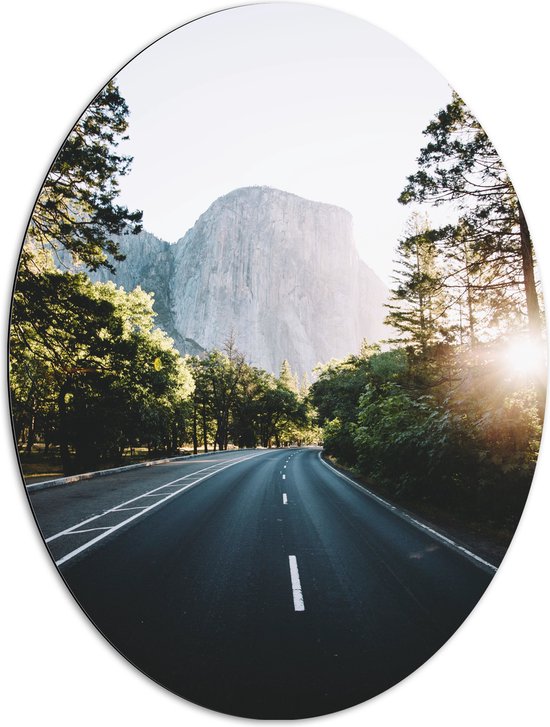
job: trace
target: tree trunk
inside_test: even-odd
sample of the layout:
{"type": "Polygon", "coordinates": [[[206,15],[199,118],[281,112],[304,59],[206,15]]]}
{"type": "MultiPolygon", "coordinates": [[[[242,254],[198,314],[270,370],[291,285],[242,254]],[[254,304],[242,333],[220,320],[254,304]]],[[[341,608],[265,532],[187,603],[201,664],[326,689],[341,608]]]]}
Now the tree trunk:
{"type": "Polygon", "coordinates": [[[203,401],[202,408],[202,419],[203,441],[203,447],[205,454],[208,450],[207,435],[207,426],[206,407],[203,401]]]}
{"type": "Polygon", "coordinates": [[[537,348],[538,363],[536,377],[537,408],[540,421],[544,419],[547,383],[546,378],[546,369],[544,359],[544,353],[542,345],[542,326],[541,315],[536,288],[532,243],[526,220],[521,206],[518,201],[523,274],[527,308],[529,330],[531,338],[537,348]]]}
{"type": "Polygon", "coordinates": [[[195,400],[193,403],[192,435],[193,449],[193,454],[197,454],[198,450],[198,442],[197,423],[198,425],[197,418],[197,405],[195,400]]]}
{"type": "Polygon", "coordinates": [[[536,288],[534,269],[533,252],[531,238],[525,217],[521,206],[518,202],[520,228],[521,248],[523,274],[530,334],[535,342],[541,341],[542,335],[542,327],[540,310],[536,288]]]}
{"type": "Polygon", "coordinates": [[[31,415],[29,424],[27,440],[26,447],[26,453],[29,454],[32,452],[32,447],[35,441],[35,419],[34,415],[31,415]]]}
{"type": "Polygon", "coordinates": [[[472,289],[470,275],[470,267],[469,269],[470,262],[468,252],[467,241],[464,239],[463,244],[464,258],[466,281],[465,279],[467,296],[468,320],[468,324],[470,340],[470,346],[473,351],[477,344],[475,333],[475,322],[473,308],[472,289]]]}
{"type": "Polygon", "coordinates": [[[62,385],[58,394],[57,401],[59,417],[59,450],[62,468],[64,474],[70,474],[71,465],[68,441],[67,420],[67,408],[65,399],[70,390],[70,384],[66,380],[62,385]]]}

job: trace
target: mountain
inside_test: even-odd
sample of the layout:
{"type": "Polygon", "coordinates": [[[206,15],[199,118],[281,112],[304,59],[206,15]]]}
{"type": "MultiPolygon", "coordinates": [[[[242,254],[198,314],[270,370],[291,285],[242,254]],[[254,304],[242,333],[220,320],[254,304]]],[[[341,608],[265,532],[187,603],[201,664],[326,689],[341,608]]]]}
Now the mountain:
{"type": "Polygon", "coordinates": [[[357,352],[364,337],[372,343],[389,334],[383,323],[387,288],[371,269],[360,259],[354,244],[351,215],[342,208],[301,198],[289,193],[267,187],[249,187],[235,190],[216,200],[187,233],[175,245],[164,242],[148,232],[116,238],[127,260],[116,264],[116,276],[104,270],[92,275],[95,280],[111,279],[128,290],[139,284],[145,290],[154,292],[158,324],[172,336],[181,353],[195,353],[221,346],[232,331],[237,345],[251,363],[277,373],[284,358],[297,374],[309,373],[316,364],[357,352]]]}

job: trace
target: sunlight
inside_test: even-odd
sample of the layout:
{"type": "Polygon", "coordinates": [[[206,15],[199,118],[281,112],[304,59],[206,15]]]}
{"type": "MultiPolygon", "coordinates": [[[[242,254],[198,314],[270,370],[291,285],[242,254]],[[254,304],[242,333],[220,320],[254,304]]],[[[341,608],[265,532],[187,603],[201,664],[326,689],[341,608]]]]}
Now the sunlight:
{"type": "Polygon", "coordinates": [[[520,337],[519,336],[510,339],[503,348],[501,354],[501,360],[511,374],[522,375],[528,377],[541,371],[543,366],[544,356],[543,345],[536,343],[526,336],[520,337]]]}

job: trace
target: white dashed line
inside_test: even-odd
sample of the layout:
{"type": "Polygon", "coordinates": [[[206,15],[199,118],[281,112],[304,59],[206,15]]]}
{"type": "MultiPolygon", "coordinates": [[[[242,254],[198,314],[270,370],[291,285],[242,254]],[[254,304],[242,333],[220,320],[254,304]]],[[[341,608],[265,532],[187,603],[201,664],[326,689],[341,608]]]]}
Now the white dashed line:
{"type": "Polygon", "coordinates": [[[294,608],[295,611],[305,611],[305,607],[303,597],[300,580],[296,556],[294,555],[289,555],[289,562],[294,608]]]}
{"type": "Polygon", "coordinates": [[[282,476],[283,481],[284,480],[286,479],[286,475],[284,473],[282,476]]]}
{"type": "Polygon", "coordinates": [[[287,498],[287,494],[285,493],[282,494],[283,504],[285,504],[285,506],[288,502],[287,498]]]}

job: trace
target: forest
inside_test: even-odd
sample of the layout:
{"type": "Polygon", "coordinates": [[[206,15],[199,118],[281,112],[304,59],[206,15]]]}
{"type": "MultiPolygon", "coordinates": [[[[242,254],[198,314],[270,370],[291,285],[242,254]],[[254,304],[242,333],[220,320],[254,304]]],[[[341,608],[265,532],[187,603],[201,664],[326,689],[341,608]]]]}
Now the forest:
{"type": "Polygon", "coordinates": [[[543,317],[531,237],[517,195],[498,155],[481,126],[457,95],[427,125],[416,168],[406,180],[399,201],[413,209],[407,227],[396,248],[395,272],[386,321],[392,334],[384,342],[365,342],[360,351],[316,369],[313,385],[299,385],[286,360],[277,376],[251,365],[237,348],[230,327],[224,345],[199,357],[180,357],[170,338],[156,326],[152,295],[138,288],[128,292],[112,283],[91,282],[86,274],[62,268],[67,254],[87,270],[112,269],[121,256],[112,236],[141,230],[141,213],[118,205],[118,179],[129,172],[132,159],[117,150],[127,131],[128,107],[111,81],[83,114],[54,161],[37,200],[22,249],[13,297],[10,332],[10,390],[14,431],[22,461],[31,461],[34,452],[59,463],[65,474],[109,466],[130,457],[248,447],[320,443],[336,463],[377,484],[387,495],[408,503],[427,501],[478,519],[516,523],[527,495],[537,458],[546,396],[543,317]],[[428,214],[437,208],[447,209],[452,223],[433,225],[428,214]]]}
{"type": "Polygon", "coordinates": [[[340,463],[370,478],[391,496],[409,504],[424,500],[481,521],[491,520],[513,526],[519,517],[533,477],[540,441],[546,395],[544,328],[531,239],[520,203],[498,155],[481,126],[455,93],[451,101],[425,128],[426,145],[419,152],[417,169],[409,176],[398,201],[405,205],[415,204],[406,232],[398,245],[392,292],[386,321],[395,332],[386,350],[365,345],[361,353],[322,368],[309,396],[324,431],[324,449],[340,463]],[[428,211],[438,207],[448,208],[456,220],[439,228],[431,224],[428,211]]]}
{"type": "Polygon", "coordinates": [[[291,442],[306,443],[315,435],[311,409],[287,362],[283,360],[278,377],[247,363],[244,354],[237,351],[231,329],[221,349],[207,352],[201,357],[181,357],[168,336],[156,326],[152,295],[138,288],[128,292],[112,283],[91,282],[86,273],[63,269],[66,253],[90,271],[115,265],[122,257],[111,236],[140,230],[142,213],[117,205],[118,179],[129,172],[131,160],[117,152],[127,130],[128,108],[113,81],[97,97],[78,122],[54,161],[35,205],[21,255],[13,298],[10,333],[10,390],[14,431],[24,463],[38,449],[46,461],[59,462],[65,475],[120,463],[125,453],[131,457],[178,453],[184,445],[194,452],[236,447],[277,446],[291,442]]]}

